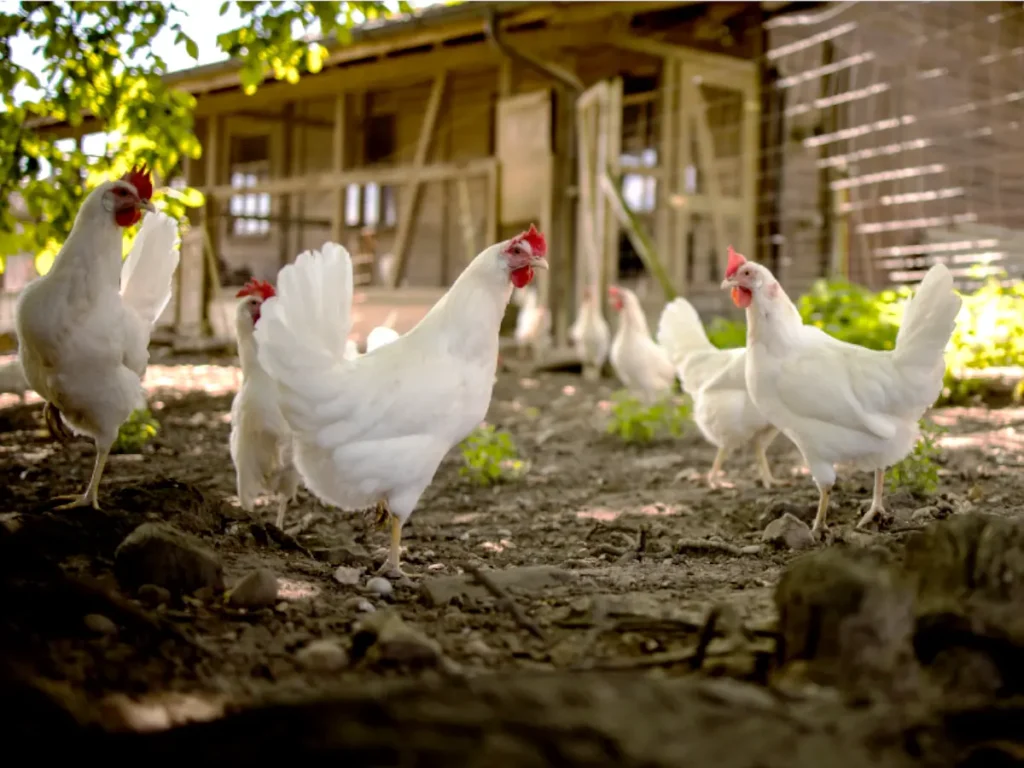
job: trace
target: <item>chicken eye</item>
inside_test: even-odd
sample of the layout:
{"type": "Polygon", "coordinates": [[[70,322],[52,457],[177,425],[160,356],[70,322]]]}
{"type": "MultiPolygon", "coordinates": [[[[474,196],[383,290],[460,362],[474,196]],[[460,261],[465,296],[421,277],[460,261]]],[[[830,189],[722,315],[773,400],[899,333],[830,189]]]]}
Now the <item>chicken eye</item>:
{"type": "Polygon", "coordinates": [[[122,197],[126,195],[127,194],[125,190],[121,188],[115,188],[113,191],[115,195],[122,197]]]}

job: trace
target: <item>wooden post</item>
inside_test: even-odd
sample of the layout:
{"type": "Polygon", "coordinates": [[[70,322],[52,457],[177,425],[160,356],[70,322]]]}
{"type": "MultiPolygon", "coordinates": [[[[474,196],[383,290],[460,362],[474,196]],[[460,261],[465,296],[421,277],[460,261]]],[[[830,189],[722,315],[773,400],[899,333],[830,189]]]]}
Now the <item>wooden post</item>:
{"type": "MultiPolygon", "coordinates": [[[[223,131],[223,115],[212,115],[208,120],[207,138],[204,149],[206,156],[205,178],[207,188],[214,188],[221,180],[223,131]]],[[[205,201],[205,220],[202,227],[208,234],[199,240],[202,256],[202,249],[210,248],[209,258],[213,264],[217,266],[221,231],[224,222],[218,217],[219,203],[215,196],[207,195],[205,201]]],[[[206,295],[207,280],[200,279],[197,288],[187,284],[182,280],[182,303],[186,301],[186,291],[198,290],[200,305],[200,328],[206,313],[208,302],[218,297],[206,295]]],[[[206,259],[201,259],[199,269],[205,268],[206,259]]],[[[186,327],[191,333],[192,327],[186,327]]],[[[217,278],[216,273],[210,277],[217,278]]]]}
{"type": "Polygon", "coordinates": [[[501,195],[500,182],[500,164],[496,163],[488,169],[486,180],[487,184],[487,196],[488,204],[487,209],[486,228],[485,247],[498,242],[498,236],[500,216],[501,195]]]}
{"type": "MultiPolygon", "coordinates": [[[[295,102],[287,102],[282,109],[283,125],[282,150],[280,164],[280,169],[284,177],[291,177],[295,174],[294,161],[294,126],[295,102]]],[[[292,211],[298,207],[293,206],[293,193],[282,195],[280,201],[280,213],[281,221],[278,227],[279,263],[282,267],[290,262],[292,257],[290,240],[292,211]]]]}
{"type": "Polygon", "coordinates": [[[682,81],[684,101],[692,105],[692,114],[695,119],[697,138],[697,145],[707,185],[707,195],[710,206],[715,245],[715,257],[721,260],[725,258],[728,246],[727,236],[721,203],[723,199],[718,171],[715,161],[714,142],[707,115],[707,104],[698,85],[693,82],[693,77],[684,68],[682,81]]]}
{"type": "Polygon", "coordinates": [[[411,177],[406,184],[397,230],[393,252],[397,262],[392,287],[397,287],[405,275],[408,258],[408,249],[413,227],[416,221],[421,185],[419,171],[426,163],[447,81],[447,72],[442,72],[434,80],[420,132],[411,170],[411,177]]]}
{"type": "Polygon", "coordinates": [[[178,312],[176,322],[176,331],[179,336],[188,339],[196,339],[202,335],[204,312],[205,281],[204,276],[205,268],[204,249],[206,245],[202,226],[191,226],[183,235],[180,249],[178,305],[178,312]]]}
{"type": "MultiPolygon", "coordinates": [[[[332,166],[334,173],[339,174],[344,171],[346,131],[346,93],[337,94],[335,101],[332,146],[333,153],[332,166]]],[[[340,182],[334,194],[334,205],[332,213],[331,240],[336,243],[341,243],[344,227],[346,186],[340,182]]]]}
{"type": "Polygon", "coordinates": [[[682,194],[680,179],[676,165],[676,154],[678,138],[676,105],[678,89],[678,66],[673,58],[663,58],[662,62],[661,83],[661,104],[659,108],[660,123],[660,154],[659,163],[662,173],[658,180],[656,225],[658,248],[662,257],[667,263],[667,268],[674,284],[682,286],[685,295],[685,267],[680,257],[683,249],[673,235],[675,217],[672,212],[677,196],[682,194]]]}
{"type": "Polygon", "coordinates": [[[467,265],[477,256],[476,235],[472,217],[472,207],[468,181],[467,177],[463,175],[458,177],[455,181],[459,204],[460,222],[465,253],[465,264],[467,265]]]}

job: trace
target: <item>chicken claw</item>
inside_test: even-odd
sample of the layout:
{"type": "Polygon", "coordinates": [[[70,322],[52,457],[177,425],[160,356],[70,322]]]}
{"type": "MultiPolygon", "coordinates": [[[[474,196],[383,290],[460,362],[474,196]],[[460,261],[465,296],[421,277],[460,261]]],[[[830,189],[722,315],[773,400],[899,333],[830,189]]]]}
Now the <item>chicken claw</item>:
{"type": "Polygon", "coordinates": [[[721,466],[726,456],[727,452],[724,448],[719,448],[717,452],[711,468],[707,475],[707,483],[709,488],[713,490],[719,488],[717,477],[721,472],[721,466]]]}
{"type": "Polygon", "coordinates": [[[818,508],[810,533],[813,540],[819,543],[823,538],[826,518],[828,509],[830,493],[833,486],[820,487],[820,495],[818,508]]]}
{"type": "Polygon", "coordinates": [[[383,508],[391,523],[391,541],[387,559],[377,571],[378,575],[393,579],[408,580],[407,575],[400,569],[401,535],[402,523],[399,518],[391,514],[387,507],[386,502],[378,503],[378,510],[383,508]]]}
{"type": "Polygon", "coordinates": [[[53,497],[51,501],[58,501],[71,500],[68,503],[53,507],[52,511],[57,511],[68,510],[77,508],[90,507],[98,511],[102,511],[98,503],[98,499],[88,491],[83,495],[69,494],[53,497]]]}
{"type": "Polygon", "coordinates": [[[855,528],[862,528],[869,524],[879,513],[888,514],[883,502],[883,493],[885,472],[881,468],[875,471],[873,496],[871,506],[858,522],[855,528]]]}
{"type": "Polygon", "coordinates": [[[52,437],[63,444],[65,444],[73,438],[73,434],[64,422],[60,410],[47,401],[43,408],[43,414],[44,420],[52,437]]]}

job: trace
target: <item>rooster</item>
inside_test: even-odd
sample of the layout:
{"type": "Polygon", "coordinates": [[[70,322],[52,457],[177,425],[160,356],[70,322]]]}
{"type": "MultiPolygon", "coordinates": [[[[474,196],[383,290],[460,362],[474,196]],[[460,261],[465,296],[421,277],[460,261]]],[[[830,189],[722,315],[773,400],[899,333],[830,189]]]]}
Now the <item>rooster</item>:
{"type": "Polygon", "coordinates": [[[582,372],[585,379],[595,381],[600,379],[602,369],[607,358],[610,344],[610,330],[602,314],[600,304],[590,287],[584,289],[578,317],[568,332],[582,363],[582,372]]]}
{"type": "Polygon", "coordinates": [[[747,332],[746,381],[751,398],[763,415],[799,447],[821,496],[811,533],[820,538],[824,526],[830,493],[836,479],[835,464],[850,463],[875,472],[872,504],[856,525],[864,527],[883,511],[884,469],[903,459],[913,448],[919,437],[918,421],[941,393],[945,369],[944,350],[951,336],[962,301],[954,289],[950,271],[939,263],[930,269],[908,304],[893,351],[875,351],[837,340],[816,327],[804,325],[798,311],[768,268],[747,260],[730,248],[723,289],[729,289],[735,305],[746,310],[747,332]]]}
{"type": "Polygon", "coordinates": [[[529,285],[537,268],[547,268],[545,238],[532,227],[526,233],[487,248],[472,261],[449,290],[414,328],[389,344],[352,361],[343,354],[351,322],[353,279],[351,257],[342,246],[329,242],[318,252],[305,252],[279,273],[278,295],[264,303],[256,334],[261,365],[277,383],[282,410],[295,434],[295,463],[307,487],[322,500],[348,511],[377,506],[378,522],[391,521],[391,544],[381,573],[400,578],[400,533],[447,452],[481,423],[490,404],[498,356],[499,328],[513,288],[529,285]]]}
{"type": "Polygon", "coordinates": [[[630,290],[613,285],[608,288],[611,307],[620,314],[619,325],[610,349],[610,360],[614,371],[625,387],[650,403],[670,393],[674,387],[675,373],[673,366],[666,353],[651,337],[646,318],[636,295],[630,290]]]}
{"type": "Polygon", "coordinates": [[[279,407],[276,386],[260,365],[254,333],[264,302],[275,295],[274,289],[269,283],[252,279],[238,293],[239,302],[236,312],[236,322],[239,354],[242,370],[242,386],[232,402],[229,447],[236,474],[237,492],[242,508],[250,513],[260,493],[268,492],[278,496],[277,528],[283,528],[285,513],[297,490],[299,477],[292,460],[292,433],[279,407]]]}
{"type": "Polygon", "coordinates": [[[659,345],[666,351],[675,367],[684,390],[692,397],[694,405],[694,419],[703,436],[719,449],[706,479],[713,489],[724,459],[733,450],[750,442],[754,444],[761,483],[767,488],[778,482],[772,475],[765,450],[779,433],[758,410],[748,394],[745,375],[746,349],[717,349],[708,339],[697,311],[685,298],[677,298],[666,306],[662,313],[657,335],[659,345]]]}
{"type": "Polygon", "coordinates": [[[16,306],[16,328],[19,341],[19,357],[30,385],[45,401],[44,416],[52,433],[66,440],[72,432],[93,438],[97,451],[93,473],[85,492],[60,509],[90,506],[99,510],[98,489],[109,453],[121,427],[135,409],[146,406],[141,381],[148,364],[148,347],[151,329],[171,298],[171,281],[178,262],[178,227],[176,221],[157,211],[150,201],[153,192],[151,175],[143,168],[134,168],[121,178],[101,184],[85,198],[67,240],[49,272],[26,286],[16,306]],[[137,224],[144,210],[151,212],[141,226],[128,258],[122,262],[124,228],[137,224]]]}
{"type": "Polygon", "coordinates": [[[546,307],[542,306],[537,291],[531,288],[527,288],[516,292],[515,300],[519,307],[514,334],[514,339],[517,345],[519,357],[523,357],[526,349],[530,348],[534,361],[538,360],[548,346],[550,339],[551,324],[550,315],[546,307]]]}

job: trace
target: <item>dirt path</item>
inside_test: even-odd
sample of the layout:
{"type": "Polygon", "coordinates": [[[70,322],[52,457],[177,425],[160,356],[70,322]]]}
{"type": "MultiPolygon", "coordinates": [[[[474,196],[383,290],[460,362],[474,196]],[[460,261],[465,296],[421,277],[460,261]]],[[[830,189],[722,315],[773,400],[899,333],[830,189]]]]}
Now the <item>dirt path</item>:
{"type": "MultiPolygon", "coordinates": [[[[818,496],[791,445],[780,437],[768,452],[775,474],[790,484],[767,492],[759,487],[751,455],[735,455],[725,463],[727,486],[711,492],[700,481],[715,453],[696,433],[642,447],[627,446],[602,431],[611,384],[590,385],[571,375],[502,375],[487,421],[510,431],[531,468],[522,482],[493,489],[476,488],[459,475],[459,456],[449,455],[404,532],[404,566],[412,580],[383,595],[367,586],[387,540],[366,519],[326,509],[303,491],[285,523],[295,536],[276,539],[237,508],[227,443],[230,394],[175,394],[158,388],[152,401],[163,430],[142,456],[113,457],[100,495],[106,511],[47,512],[50,496],[80,490],[91,471],[92,447],[82,442],[64,449],[45,437],[37,404],[0,409],[0,504],[6,573],[21,568],[28,591],[9,598],[3,621],[8,648],[35,676],[69,684],[84,715],[109,727],[158,728],[168,723],[207,718],[248,703],[355,689],[398,678],[434,686],[439,679],[471,679],[484,672],[520,675],[587,670],[642,670],[658,679],[691,675],[693,648],[710,609],[719,607],[722,624],[756,632],[741,654],[727,640],[714,640],[700,666],[705,674],[758,681],[773,645],[755,634],[775,622],[773,591],[783,569],[798,553],[762,544],[761,530],[786,511],[810,520],[818,496]],[[194,537],[221,563],[227,586],[261,568],[278,578],[279,596],[268,607],[233,607],[208,588],[179,602],[158,590],[118,587],[114,552],[125,536],[144,522],[165,522],[194,537]],[[73,579],[95,579],[96,588],[125,595],[127,606],[52,585],[53,566],[73,579]],[[472,567],[505,572],[499,591],[511,597],[521,616],[462,570],[472,567]]],[[[1022,410],[947,409],[934,418],[950,428],[939,496],[927,500],[894,494],[895,532],[855,533],[850,530],[871,490],[869,475],[841,475],[830,515],[833,545],[897,550],[908,531],[936,517],[982,505],[986,511],[1013,514],[1024,496],[1022,410]]],[[[215,393],[229,391],[231,370],[216,368],[192,376],[192,385],[215,393]]],[[[757,765],[758,751],[736,741],[737,765],[757,765]]],[[[815,765],[811,754],[772,765],[815,765]]],[[[270,506],[258,509],[261,524],[273,520],[270,506]]],[[[161,387],[173,379],[173,368],[160,371],[161,387]]],[[[848,765],[867,764],[850,753],[848,765]]]]}

